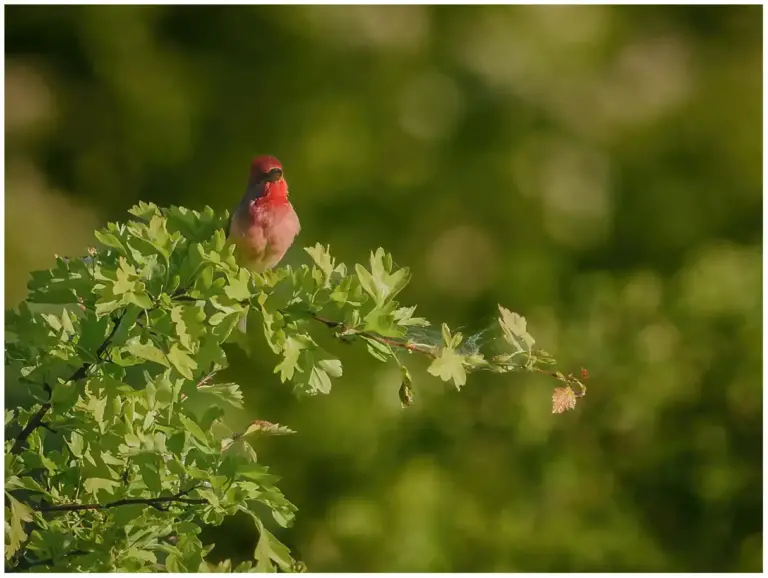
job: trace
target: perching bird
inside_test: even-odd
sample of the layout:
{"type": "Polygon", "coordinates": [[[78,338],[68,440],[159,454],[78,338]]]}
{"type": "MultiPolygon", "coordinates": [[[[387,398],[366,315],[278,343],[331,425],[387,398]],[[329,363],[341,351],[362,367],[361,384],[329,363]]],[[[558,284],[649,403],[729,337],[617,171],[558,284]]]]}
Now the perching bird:
{"type": "Polygon", "coordinates": [[[249,180],[245,194],[234,212],[230,223],[229,236],[236,243],[238,261],[242,267],[258,272],[274,267],[283,257],[300,231],[299,220],[288,198],[288,188],[280,161],[273,156],[259,156],[252,161],[249,180]]]}
{"type": "MultiPolygon", "coordinates": [[[[283,175],[282,165],[278,159],[272,156],[259,156],[252,160],[249,179],[245,194],[232,215],[229,228],[229,236],[235,243],[238,262],[241,266],[255,272],[260,272],[273,267],[282,259],[300,231],[300,222],[288,198],[288,187],[283,175]]],[[[245,316],[241,324],[241,329],[245,330],[245,316]]]]}

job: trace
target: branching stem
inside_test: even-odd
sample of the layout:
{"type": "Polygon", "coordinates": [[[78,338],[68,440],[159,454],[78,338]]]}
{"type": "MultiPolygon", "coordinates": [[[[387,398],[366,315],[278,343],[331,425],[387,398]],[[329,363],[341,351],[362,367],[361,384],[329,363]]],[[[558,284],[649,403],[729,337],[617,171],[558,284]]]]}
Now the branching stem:
{"type": "Polygon", "coordinates": [[[196,505],[209,503],[204,499],[194,499],[184,497],[197,487],[194,487],[190,489],[176,494],[172,496],[152,498],[128,498],[119,500],[105,504],[68,504],[50,505],[33,507],[35,510],[41,512],[62,512],[92,510],[104,510],[126,505],[142,504],[151,506],[161,511],[166,511],[169,504],[173,503],[196,504],[196,505]]]}
{"type": "Polygon", "coordinates": [[[341,322],[332,320],[313,314],[312,318],[332,329],[341,329],[342,332],[348,335],[358,335],[386,345],[426,355],[433,358],[438,356],[435,349],[405,341],[385,337],[378,334],[365,331],[359,331],[348,327],[341,322]]]}

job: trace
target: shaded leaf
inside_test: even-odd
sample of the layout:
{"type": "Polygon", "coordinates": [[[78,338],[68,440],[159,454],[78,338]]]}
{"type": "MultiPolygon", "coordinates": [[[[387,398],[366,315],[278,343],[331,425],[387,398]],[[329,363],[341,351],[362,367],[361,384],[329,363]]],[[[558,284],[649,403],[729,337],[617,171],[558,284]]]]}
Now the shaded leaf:
{"type": "Polygon", "coordinates": [[[114,493],[119,485],[119,482],[110,479],[93,477],[85,480],[84,484],[84,488],[87,493],[96,494],[99,490],[103,490],[110,494],[114,493]]]}

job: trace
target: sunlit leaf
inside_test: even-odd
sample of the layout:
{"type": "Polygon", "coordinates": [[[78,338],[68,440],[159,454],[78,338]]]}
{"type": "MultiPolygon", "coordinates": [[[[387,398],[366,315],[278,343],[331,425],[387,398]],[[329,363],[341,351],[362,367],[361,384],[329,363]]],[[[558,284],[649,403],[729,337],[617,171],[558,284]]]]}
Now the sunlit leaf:
{"type": "Polygon", "coordinates": [[[11,494],[6,491],[5,495],[10,505],[10,516],[6,516],[6,539],[5,556],[7,560],[16,553],[24,542],[27,540],[28,536],[24,529],[23,522],[31,522],[33,510],[29,507],[15,499],[11,494]]]}
{"type": "Polygon", "coordinates": [[[450,348],[444,348],[438,357],[434,359],[428,368],[429,373],[440,378],[445,381],[453,381],[457,389],[466,384],[466,372],[463,365],[463,357],[450,348]]]}
{"type": "Polygon", "coordinates": [[[558,414],[575,408],[577,399],[573,390],[569,387],[563,387],[559,388],[555,388],[552,395],[552,413],[556,413],[558,414]]]}
{"type": "Polygon", "coordinates": [[[500,316],[499,321],[500,326],[507,341],[519,351],[529,351],[535,343],[534,339],[527,331],[527,323],[525,318],[499,305],[500,316]]]}

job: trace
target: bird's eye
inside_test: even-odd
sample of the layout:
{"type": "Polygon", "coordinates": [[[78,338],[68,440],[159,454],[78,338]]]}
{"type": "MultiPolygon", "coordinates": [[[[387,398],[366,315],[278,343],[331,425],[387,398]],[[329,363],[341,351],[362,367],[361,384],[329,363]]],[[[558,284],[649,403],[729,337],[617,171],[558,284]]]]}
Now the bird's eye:
{"type": "Polygon", "coordinates": [[[268,172],[266,176],[266,180],[271,182],[275,182],[281,179],[283,175],[283,171],[279,168],[273,168],[268,172]]]}

